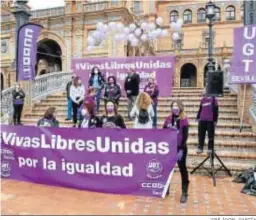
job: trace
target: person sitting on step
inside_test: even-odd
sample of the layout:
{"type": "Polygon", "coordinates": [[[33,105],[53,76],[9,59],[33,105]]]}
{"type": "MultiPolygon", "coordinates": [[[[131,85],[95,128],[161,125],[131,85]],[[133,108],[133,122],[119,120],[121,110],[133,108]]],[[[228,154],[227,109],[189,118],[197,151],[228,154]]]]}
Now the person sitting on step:
{"type": "Polygon", "coordinates": [[[79,125],[79,128],[98,128],[102,126],[101,120],[95,115],[96,111],[96,107],[95,103],[91,101],[87,101],[84,106],[82,110],[81,111],[81,117],[79,125]]]}
{"type": "Polygon", "coordinates": [[[54,107],[49,107],[46,111],[43,117],[44,118],[42,118],[37,122],[37,126],[40,127],[59,127],[59,121],[55,119],[57,118],[55,116],[56,112],[56,108],[54,107]]]}

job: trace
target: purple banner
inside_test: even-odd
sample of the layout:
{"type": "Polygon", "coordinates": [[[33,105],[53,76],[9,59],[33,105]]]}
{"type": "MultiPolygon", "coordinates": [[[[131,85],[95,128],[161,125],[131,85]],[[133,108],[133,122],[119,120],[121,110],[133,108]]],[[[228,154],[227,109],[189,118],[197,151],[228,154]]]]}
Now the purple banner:
{"type": "Polygon", "coordinates": [[[237,28],[234,31],[234,50],[232,59],[232,63],[231,72],[229,76],[229,83],[232,84],[252,84],[256,83],[256,25],[248,25],[248,26],[237,28]]]}
{"type": "Polygon", "coordinates": [[[35,24],[29,23],[20,27],[18,32],[17,53],[17,61],[18,81],[23,80],[25,81],[34,80],[36,74],[35,71],[35,67],[37,59],[37,40],[39,35],[42,28],[42,26],[35,24]]]}
{"type": "MultiPolygon", "coordinates": [[[[123,91],[124,83],[125,79],[127,75],[127,71],[130,67],[134,68],[136,72],[140,75],[141,81],[140,85],[140,89],[143,90],[147,82],[148,78],[153,77],[159,87],[160,91],[160,96],[163,97],[170,96],[172,88],[174,72],[175,62],[175,56],[154,56],[150,57],[133,57],[115,58],[111,57],[107,58],[90,58],[76,59],[72,59],[72,68],[74,73],[81,78],[87,88],[88,82],[92,68],[96,65],[101,71],[107,80],[108,77],[113,75],[116,76],[118,84],[120,85],[123,91]]],[[[122,95],[125,95],[124,91],[122,95]]]]}
{"type": "Polygon", "coordinates": [[[174,129],[150,130],[106,129],[108,130],[96,129],[55,128],[23,127],[2,125],[1,138],[1,177],[43,184],[59,186],[108,193],[151,196],[164,198],[168,186],[176,163],[177,147],[177,131],[174,129]]]}

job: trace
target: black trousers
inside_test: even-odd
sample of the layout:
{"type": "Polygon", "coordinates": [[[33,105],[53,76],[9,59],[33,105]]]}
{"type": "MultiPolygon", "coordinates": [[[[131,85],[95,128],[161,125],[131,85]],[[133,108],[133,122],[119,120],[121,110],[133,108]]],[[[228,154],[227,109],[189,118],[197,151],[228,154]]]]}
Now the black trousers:
{"type": "Polygon", "coordinates": [[[183,186],[189,183],[188,172],[186,164],[187,153],[188,151],[186,146],[184,149],[184,152],[182,157],[180,161],[178,161],[178,166],[180,171],[182,183],[182,187],[183,186]]]}
{"type": "Polygon", "coordinates": [[[13,123],[16,124],[20,124],[21,122],[21,117],[23,106],[23,104],[19,105],[14,104],[13,106],[14,110],[13,117],[13,123]]]}
{"type": "Polygon", "coordinates": [[[199,148],[203,149],[204,147],[204,145],[206,133],[207,130],[208,138],[208,150],[213,150],[214,145],[215,127],[214,122],[212,121],[199,121],[198,129],[199,147],[199,148]]]}
{"type": "Polygon", "coordinates": [[[72,101],[73,116],[73,123],[76,124],[77,122],[77,116],[78,110],[81,106],[83,102],[78,103],[78,104],[72,101]]]}

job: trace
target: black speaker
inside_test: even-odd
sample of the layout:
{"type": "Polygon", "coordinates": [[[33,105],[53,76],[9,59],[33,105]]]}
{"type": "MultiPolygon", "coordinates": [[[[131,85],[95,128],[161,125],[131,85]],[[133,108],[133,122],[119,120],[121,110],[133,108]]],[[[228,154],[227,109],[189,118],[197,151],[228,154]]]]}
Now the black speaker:
{"type": "Polygon", "coordinates": [[[223,96],[223,71],[212,71],[207,73],[207,79],[206,92],[208,96],[214,96],[218,97],[223,96]]]}

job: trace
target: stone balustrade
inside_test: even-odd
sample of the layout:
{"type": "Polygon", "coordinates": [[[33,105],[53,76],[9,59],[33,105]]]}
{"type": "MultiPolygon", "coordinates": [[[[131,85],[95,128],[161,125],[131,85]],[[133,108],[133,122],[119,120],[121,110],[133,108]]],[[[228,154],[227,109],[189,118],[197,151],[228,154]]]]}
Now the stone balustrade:
{"type": "Polygon", "coordinates": [[[252,120],[252,123],[253,131],[256,132],[256,84],[253,84],[252,87],[252,106],[249,111],[251,120],[252,120]]]}
{"type": "Polygon", "coordinates": [[[56,7],[54,8],[44,9],[31,11],[32,19],[46,17],[55,16],[64,15],[65,13],[65,7],[56,7]]]}
{"type": "MultiPolygon", "coordinates": [[[[55,93],[64,91],[67,83],[71,80],[71,77],[72,73],[66,72],[57,72],[55,73],[51,73],[44,75],[36,77],[34,81],[23,82],[22,85],[24,91],[26,95],[25,102],[25,108],[30,108],[33,104],[50,95],[55,93]]],[[[13,112],[13,108],[12,91],[14,88],[13,86],[2,91],[1,96],[1,101],[2,105],[1,108],[1,112],[3,116],[1,122],[1,123],[5,123],[8,122],[8,118],[10,118],[13,112]]]]}

